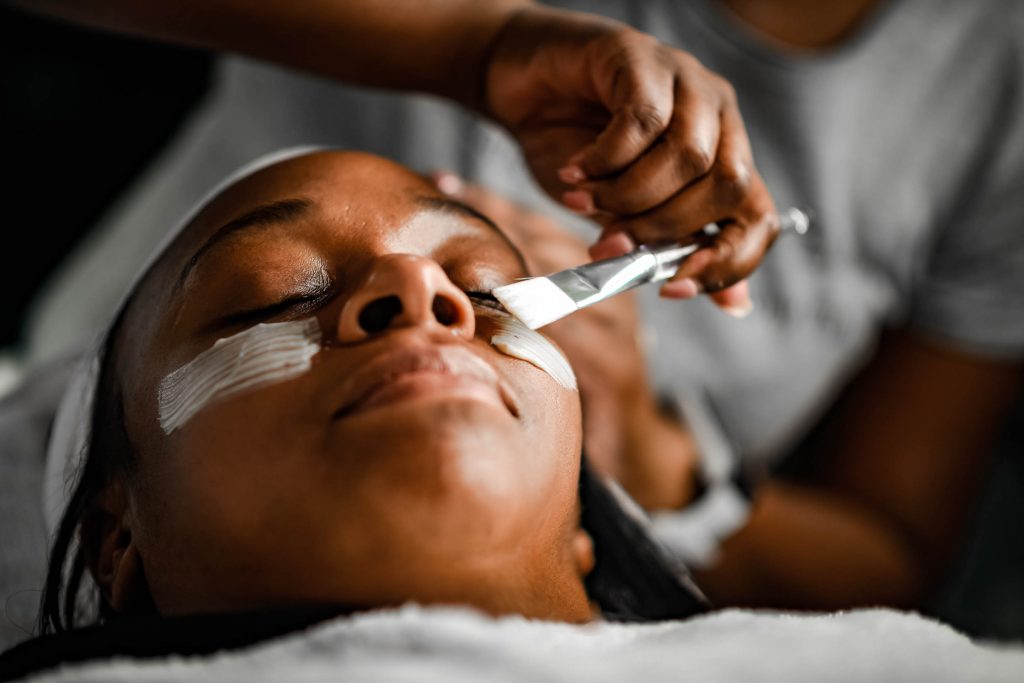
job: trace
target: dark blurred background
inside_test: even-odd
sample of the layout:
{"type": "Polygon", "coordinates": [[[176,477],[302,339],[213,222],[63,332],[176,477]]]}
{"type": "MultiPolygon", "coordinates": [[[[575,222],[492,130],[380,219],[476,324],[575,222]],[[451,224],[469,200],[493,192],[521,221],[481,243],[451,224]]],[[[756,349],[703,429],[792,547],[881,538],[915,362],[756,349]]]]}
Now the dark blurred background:
{"type": "Polygon", "coordinates": [[[2,195],[8,229],[5,267],[0,270],[3,304],[0,314],[0,349],[17,344],[26,310],[36,290],[100,215],[171,136],[207,90],[212,58],[207,54],[83,29],[28,14],[0,5],[0,80],[3,90],[0,118],[0,147],[8,171],[2,195]]]}

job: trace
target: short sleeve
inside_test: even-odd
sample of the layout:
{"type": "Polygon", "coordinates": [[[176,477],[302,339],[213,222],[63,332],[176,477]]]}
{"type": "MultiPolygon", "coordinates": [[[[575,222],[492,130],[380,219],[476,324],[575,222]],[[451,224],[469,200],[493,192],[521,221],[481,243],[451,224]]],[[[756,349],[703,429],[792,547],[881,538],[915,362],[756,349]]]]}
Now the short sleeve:
{"type": "Polygon", "coordinates": [[[1018,49],[1011,68],[1004,72],[1006,86],[1001,89],[1000,113],[993,125],[995,130],[960,204],[938,242],[914,295],[909,319],[915,328],[971,353],[997,358],[1024,359],[1024,81],[1024,61],[1018,49]]]}

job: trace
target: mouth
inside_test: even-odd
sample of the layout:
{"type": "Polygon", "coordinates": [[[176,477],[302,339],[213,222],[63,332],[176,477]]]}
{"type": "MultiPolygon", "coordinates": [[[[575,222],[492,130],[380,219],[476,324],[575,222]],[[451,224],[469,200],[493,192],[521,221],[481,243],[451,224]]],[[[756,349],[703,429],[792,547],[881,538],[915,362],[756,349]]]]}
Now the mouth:
{"type": "Polygon", "coordinates": [[[512,416],[518,418],[519,411],[506,384],[489,364],[464,346],[451,345],[415,346],[389,351],[375,358],[348,377],[342,387],[342,404],[332,417],[337,419],[406,402],[460,400],[477,401],[505,410],[512,416]]]}

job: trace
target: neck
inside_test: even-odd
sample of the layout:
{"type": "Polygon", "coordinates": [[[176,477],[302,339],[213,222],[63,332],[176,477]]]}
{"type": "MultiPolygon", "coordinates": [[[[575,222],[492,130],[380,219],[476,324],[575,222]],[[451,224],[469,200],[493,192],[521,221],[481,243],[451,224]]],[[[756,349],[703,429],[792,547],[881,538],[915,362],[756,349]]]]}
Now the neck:
{"type": "Polygon", "coordinates": [[[785,47],[801,49],[820,49],[836,46],[851,36],[878,5],[880,0],[831,0],[825,3],[818,0],[719,0],[741,20],[769,40],[785,47]]]}

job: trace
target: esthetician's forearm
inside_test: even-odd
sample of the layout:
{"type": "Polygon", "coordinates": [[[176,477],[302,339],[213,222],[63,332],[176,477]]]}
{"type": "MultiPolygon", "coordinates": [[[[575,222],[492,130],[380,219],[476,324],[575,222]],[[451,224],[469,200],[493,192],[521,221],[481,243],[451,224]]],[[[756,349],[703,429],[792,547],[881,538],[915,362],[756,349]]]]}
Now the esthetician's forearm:
{"type": "Polygon", "coordinates": [[[710,590],[735,603],[800,606],[821,609],[873,604],[912,606],[944,576],[950,561],[962,546],[969,514],[988,469],[988,457],[1024,382],[1024,368],[1018,362],[973,356],[908,329],[884,334],[875,356],[844,394],[819,438],[816,474],[805,484],[770,483],[759,493],[750,523],[726,543],[723,565],[706,576],[710,590]]]}
{"type": "Polygon", "coordinates": [[[697,580],[715,604],[824,610],[879,605],[910,607],[918,603],[931,582],[919,555],[897,532],[863,506],[829,491],[779,482],[769,482],[761,487],[748,525],[723,544],[719,563],[712,569],[697,573],[697,580]]]}
{"type": "Polygon", "coordinates": [[[443,96],[476,107],[488,46],[509,17],[532,2],[523,0],[304,0],[300,2],[229,0],[168,0],[164,1],[110,0],[17,0],[15,4],[82,24],[195,47],[234,52],[307,70],[346,82],[386,88],[418,90],[443,96]]]}

